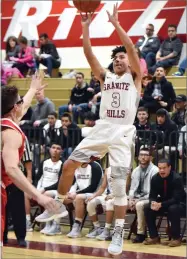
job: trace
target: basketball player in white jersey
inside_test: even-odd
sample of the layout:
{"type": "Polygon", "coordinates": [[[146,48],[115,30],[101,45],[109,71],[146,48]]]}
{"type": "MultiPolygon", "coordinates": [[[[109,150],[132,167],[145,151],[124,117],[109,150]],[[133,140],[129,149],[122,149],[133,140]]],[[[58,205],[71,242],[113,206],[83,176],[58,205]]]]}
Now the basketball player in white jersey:
{"type": "MultiPolygon", "coordinates": [[[[109,153],[109,160],[112,172],[111,173],[113,180],[112,184],[113,188],[115,211],[115,228],[111,243],[109,244],[108,252],[114,255],[122,254],[124,232],[123,232],[124,220],[127,206],[126,185],[126,181],[128,170],[131,164],[131,150],[134,144],[135,132],[135,128],[133,125],[139,100],[141,89],[141,72],[138,55],[131,40],[121,26],[118,20],[117,4],[115,5],[112,15],[108,13],[109,20],[113,25],[124,47],[119,47],[114,50],[112,55],[113,61],[114,74],[107,72],[102,67],[92,51],[89,35],[89,26],[91,22],[91,15],[89,14],[82,18],[83,38],[83,43],[84,53],[91,68],[94,74],[98,79],[103,87],[102,90],[102,96],[100,108],[100,119],[92,129],[90,133],[77,147],[65,163],[63,168],[63,172],[59,183],[58,192],[58,199],[63,203],[65,196],[69,189],[72,183],[75,170],[83,163],[88,163],[94,157],[101,158],[107,153],[109,153]]],[[[55,217],[60,217],[60,215],[48,215],[46,211],[44,214],[40,215],[38,220],[42,217],[46,217],[46,221],[55,217]]],[[[61,205],[62,213],[65,208],[61,205]]]]}

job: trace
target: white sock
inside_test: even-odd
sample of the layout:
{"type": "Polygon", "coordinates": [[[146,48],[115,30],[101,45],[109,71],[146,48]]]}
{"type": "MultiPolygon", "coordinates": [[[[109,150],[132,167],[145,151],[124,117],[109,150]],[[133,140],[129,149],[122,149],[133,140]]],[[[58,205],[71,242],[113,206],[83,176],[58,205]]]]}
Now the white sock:
{"type": "Polygon", "coordinates": [[[56,224],[58,224],[59,226],[61,219],[55,219],[54,222],[55,220],[56,224]]]}
{"type": "Polygon", "coordinates": [[[110,229],[111,225],[112,224],[106,223],[105,224],[105,228],[110,229]]]}
{"type": "Polygon", "coordinates": [[[26,216],[26,220],[29,221],[31,221],[31,217],[30,214],[27,214],[26,216]]]}
{"type": "Polygon", "coordinates": [[[94,227],[95,227],[99,228],[100,226],[100,225],[99,221],[95,221],[97,222],[93,222],[94,227]]]}
{"type": "Polygon", "coordinates": [[[75,218],[75,221],[82,223],[83,219],[79,218],[75,218]]]}
{"type": "Polygon", "coordinates": [[[125,220],[123,219],[116,219],[115,223],[115,227],[119,226],[119,227],[123,228],[124,226],[124,224],[125,220]]]}

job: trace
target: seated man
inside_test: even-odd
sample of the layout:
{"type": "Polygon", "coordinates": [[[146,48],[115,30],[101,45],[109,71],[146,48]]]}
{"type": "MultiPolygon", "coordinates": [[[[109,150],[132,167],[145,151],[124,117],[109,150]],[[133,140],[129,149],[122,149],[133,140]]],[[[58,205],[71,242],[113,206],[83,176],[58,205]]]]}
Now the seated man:
{"type": "Polygon", "coordinates": [[[154,26],[153,24],[149,24],[146,26],[146,30],[145,35],[138,39],[136,46],[137,47],[140,49],[142,57],[145,59],[148,68],[153,66],[155,64],[155,60],[156,54],[159,49],[160,45],[160,41],[157,35],[154,34],[154,26]]]}
{"type": "Polygon", "coordinates": [[[129,192],[129,209],[133,211],[136,210],[137,216],[137,235],[135,239],[134,238],[133,243],[142,243],[145,239],[145,226],[144,209],[144,205],[149,203],[150,184],[151,182],[152,177],[157,173],[158,173],[158,167],[154,165],[151,161],[152,160],[152,156],[151,151],[147,148],[142,148],[140,150],[138,158],[139,162],[139,166],[133,170],[131,177],[131,184],[129,192]]]}
{"type": "Polygon", "coordinates": [[[174,66],[172,65],[177,65],[179,61],[181,55],[183,44],[179,38],[177,36],[177,26],[175,25],[169,25],[168,28],[168,37],[167,39],[163,41],[159,50],[156,55],[156,64],[149,68],[149,73],[153,75],[157,67],[164,67],[165,69],[174,66]]]}
{"type": "Polygon", "coordinates": [[[180,231],[180,220],[182,216],[185,216],[186,210],[186,195],[183,184],[182,179],[179,174],[171,171],[171,167],[170,162],[166,159],[161,159],[158,163],[159,173],[153,176],[151,182],[151,186],[149,198],[149,204],[145,205],[144,211],[147,225],[149,232],[150,238],[144,241],[144,245],[152,245],[160,243],[160,237],[159,237],[156,225],[156,219],[158,215],[163,215],[164,212],[167,212],[167,216],[171,225],[171,241],[167,241],[162,243],[171,247],[181,246],[180,231]]]}
{"type": "MultiPolygon", "coordinates": [[[[43,161],[40,165],[39,171],[37,176],[39,180],[37,185],[37,189],[42,193],[53,198],[55,198],[55,197],[57,193],[58,182],[62,172],[62,169],[63,165],[61,160],[61,156],[62,150],[60,145],[56,143],[51,144],[50,152],[50,156],[52,156],[48,159],[43,161]]],[[[57,219],[56,221],[54,221],[47,223],[45,227],[41,232],[43,234],[50,235],[54,235],[61,234],[60,223],[57,219]]]]}
{"type": "Polygon", "coordinates": [[[172,83],[168,81],[167,80],[165,76],[165,71],[163,67],[157,67],[154,76],[152,80],[146,87],[141,102],[141,106],[143,106],[148,109],[149,113],[156,113],[157,110],[163,107],[164,108],[169,111],[170,111],[175,101],[176,97],[176,96],[172,83]]]}
{"type": "Polygon", "coordinates": [[[66,159],[67,159],[74,149],[80,142],[82,140],[81,133],[81,129],[74,123],[72,121],[71,115],[68,113],[64,113],[61,118],[61,123],[62,125],[60,129],[57,137],[58,141],[58,143],[60,143],[63,149],[63,158],[66,159]]]}
{"type": "Polygon", "coordinates": [[[181,94],[177,96],[175,102],[175,110],[172,115],[171,117],[172,121],[173,121],[177,124],[179,131],[185,124],[184,120],[185,116],[185,113],[187,109],[187,97],[185,95],[181,94]]]}
{"type": "Polygon", "coordinates": [[[37,56],[36,59],[36,63],[38,70],[39,68],[40,63],[47,67],[47,72],[45,75],[45,77],[51,77],[52,75],[52,69],[55,68],[59,68],[61,63],[61,61],[55,45],[50,41],[47,34],[45,33],[44,33],[39,36],[40,43],[41,45],[38,58],[37,56]]]}
{"type": "Polygon", "coordinates": [[[67,196],[68,199],[71,199],[75,206],[75,221],[73,225],[73,227],[71,231],[67,236],[71,238],[76,238],[81,236],[81,227],[85,212],[85,205],[87,202],[88,198],[92,196],[93,194],[97,189],[101,181],[103,175],[103,171],[100,165],[96,162],[93,162],[89,164],[85,163],[79,168],[75,171],[75,176],[73,184],[67,196]]]}
{"type": "Polygon", "coordinates": [[[76,75],[76,83],[71,92],[70,100],[68,105],[64,105],[60,107],[59,108],[59,117],[61,118],[62,115],[66,112],[72,112],[73,114],[73,122],[78,123],[78,118],[80,114],[80,111],[82,114],[83,110],[85,113],[88,109],[88,103],[90,99],[91,99],[93,94],[89,91],[90,87],[89,86],[84,80],[84,74],[80,72],[79,71],[76,75]]]}
{"type": "Polygon", "coordinates": [[[111,171],[111,167],[110,167],[105,170],[105,172],[104,177],[101,185],[99,189],[89,198],[88,197],[87,210],[89,215],[91,220],[92,220],[94,227],[93,231],[86,235],[86,237],[91,238],[95,238],[99,240],[106,240],[110,239],[110,228],[113,220],[114,212],[114,201],[112,193],[112,184],[111,171]],[[105,227],[103,231],[101,230],[100,225],[96,211],[97,206],[101,204],[103,208],[106,212],[106,220],[105,227]]]}

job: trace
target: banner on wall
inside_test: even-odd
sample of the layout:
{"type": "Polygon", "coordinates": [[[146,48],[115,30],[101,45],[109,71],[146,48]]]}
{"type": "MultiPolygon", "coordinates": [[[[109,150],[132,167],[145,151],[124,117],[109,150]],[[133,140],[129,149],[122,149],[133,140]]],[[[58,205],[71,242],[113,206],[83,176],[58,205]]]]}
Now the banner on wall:
{"type": "MultiPolygon", "coordinates": [[[[81,21],[81,17],[78,11],[73,5],[72,1],[59,0],[47,1],[28,1],[2,0],[2,26],[1,37],[3,42],[2,46],[4,49],[7,38],[11,35],[18,37],[22,34],[30,40],[38,40],[40,33],[46,33],[50,36],[48,37],[53,40],[57,47],[78,47],[82,46],[81,21]]],[[[164,39],[167,35],[167,26],[170,24],[176,24],[178,27],[178,34],[182,41],[186,43],[186,1],[184,0],[161,1],[141,0],[137,1],[129,0],[124,1],[102,1],[99,7],[93,15],[93,20],[90,26],[90,34],[93,46],[110,46],[119,44],[119,40],[113,27],[108,21],[106,10],[112,11],[114,3],[118,2],[119,20],[122,26],[127,32],[134,42],[142,35],[145,33],[145,27],[149,22],[155,25],[155,33],[164,39]]]]}

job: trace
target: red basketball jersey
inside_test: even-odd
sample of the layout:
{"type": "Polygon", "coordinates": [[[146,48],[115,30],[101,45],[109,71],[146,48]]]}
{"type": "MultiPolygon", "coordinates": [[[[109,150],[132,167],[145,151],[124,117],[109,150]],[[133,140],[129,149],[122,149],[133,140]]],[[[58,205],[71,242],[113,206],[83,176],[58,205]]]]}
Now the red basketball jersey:
{"type": "MultiPolygon", "coordinates": [[[[19,153],[19,159],[20,161],[22,157],[24,152],[25,144],[25,136],[21,129],[20,128],[16,123],[11,120],[7,118],[3,118],[2,120],[1,118],[1,126],[3,131],[3,128],[9,128],[15,130],[19,133],[21,134],[22,140],[22,144],[19,149],[18,151],[19,153]]],[[[1,170],[2,174],[1,178],[2,184],[3,185],[7,186],[12,183],[11,179],[10,179],[5,170],[4,163],[1,154],[1,162],[2,168],[1,170]]],[[[10,162],[11,164],[11,159],[10,162]]]]}

